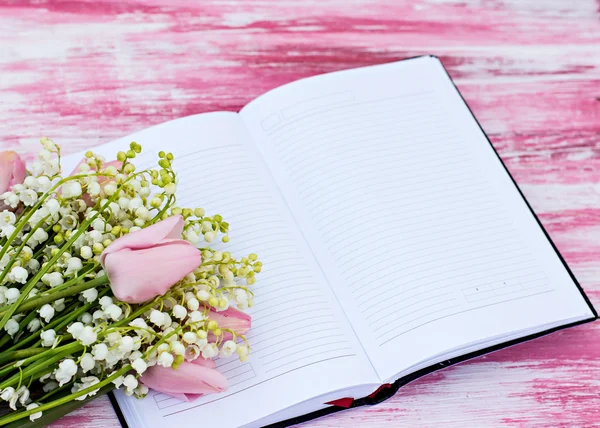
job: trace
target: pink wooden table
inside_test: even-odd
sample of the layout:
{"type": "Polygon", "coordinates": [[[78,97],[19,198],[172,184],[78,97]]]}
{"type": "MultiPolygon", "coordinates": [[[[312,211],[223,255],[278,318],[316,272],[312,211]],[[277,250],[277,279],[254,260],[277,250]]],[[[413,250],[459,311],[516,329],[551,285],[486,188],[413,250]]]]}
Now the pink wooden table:
{"type": "MultiPolygon", "coordinates": [[[[212,110],[237,110],[254,97],[274,87],[305,76],[427,53],[439,55],[595,305],[600,309],[600,0],[410,0],[310,0],[140,0],[133,2],[114,0],[63,1],[0,0],[0,148],[30,153],[36,150],[38,137],[47,133],[71,153],[173,118],[212,110]]],[[[404,387],[393,399],[376,406],[348,411],[305,424],[310,427],[471,426],[600,426],[600,322],[575,328],[438,372],[404,387]]],[[[118,422],[107,398],[101,398],[56,423],[56,427],[118,427],[118,422]]]]}

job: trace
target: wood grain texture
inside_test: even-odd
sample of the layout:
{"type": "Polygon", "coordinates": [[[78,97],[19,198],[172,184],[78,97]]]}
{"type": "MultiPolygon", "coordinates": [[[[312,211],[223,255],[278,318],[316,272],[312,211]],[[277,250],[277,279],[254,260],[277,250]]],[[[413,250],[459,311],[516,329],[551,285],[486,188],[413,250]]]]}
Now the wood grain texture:
{"type": "MultiPolygon", "coordinates": [[[[411,0],[308,0],[140,0],[136,1],[100,0],[0,0],[0,146],[31,155],[37,148],[37,137],[47,133],[70,152],[87,148],[164,121],[191,114],[219,110],[237,110],[253,98],[274,87],[310,75],[430,53],[438,54],[595,305],[600,308],[600,1],[594,0],[411,0]]],[[[600,427],[600,323],[570,329],[435,373],[402,388],[394,398],[374,407],[351,410],[304,424],[308,427],[481,426],[600,427]]],[[[115,427],[120,426],[107,399],[101,398],[56,423],[55,427],[115,427]]]]}

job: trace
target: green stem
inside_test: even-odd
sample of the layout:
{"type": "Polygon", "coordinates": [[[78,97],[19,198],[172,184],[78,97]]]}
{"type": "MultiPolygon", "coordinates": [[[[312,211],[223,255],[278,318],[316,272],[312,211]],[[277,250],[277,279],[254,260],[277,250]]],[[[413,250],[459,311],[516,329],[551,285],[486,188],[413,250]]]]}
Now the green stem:
{"type": "Polygon", "coordinates": [[[36,401],[40,402],[44,402],[46,400],[50,397],[64,391],[65,390],[72,387],[74,383],[74,379],[61,387],[57,387],[57,388],[53,390],[48,392],[48,393],[36,400],[36,401]]]}
{"type": "Polygon", "coordinates": [[[60,186],[68,181],[79,179],[88,176],[81,174],[80,175],[76,175],[65,178],[56,183],[52,188],[48,190],[28,212],[25,216],[21,215],[17,221],[15,230],[7,240],[6,244],[0,249],[0,261],[8,250],[10,246],[8,244],[13,242],[31,217],[42,205],[49,196],[54,193],[60,186]]]}
{"type": "MultiPolygon", "coordinates": [[[[12,362],[7,365],[0,370],[0,376],[4,377],[4,376],[18,368],[23,366],[27,366],[38,359],[43,358],[54,355],[58,352],[56,349],[44,348],[31,348],[34,349],[42,349],[42,352],[26,357],[21,363],[17,366],[12,362]]],[[[26,350],[15,351],[18,352],[22,352],[26,350]]]]}
{"type": "Polygon", "coordinates": [[[93,391],[98,390],[111,383],[115,379],[131,370],[131,365],[127,365],[125,366],[102,381],[96,384],[72,394],[65,396],[46,404],[44,404],[34,409],[13,413],[0,418],[0,426],[23,418],[35,413],[45,411],[69,402],[79,397],[87,394],[93,391]]]}
{"type": "Polygon", "coordinates": [[[55,326],[60,323],[63,319],[72,317],[77,313],[77,317],[88,309],[90,304],[82,307],[75,312],[73,312],[77,307],[81,303],[77,301],[66,309],[61,317],[56,317],[48,324],[43,328],[41,328],[34,332],[29,334],[27,337],[10,347],[7,351],[9,351],[21,348],[37,338],[43,330],[54,329],[55,326]],[[81,309],[84,309],[78,313],[77,312],[81,309]]]}
{"type": "Polygon", "coordinates": [[[63,358],[79,350],[83,349],[83,345],[76,342],[69,344],[55,350],[56,351],[60,351],[52,357],[46,360],[38,361],[24,369],[23,371],[10,377],[0,384],[0,390],[4,389],[20,379],[21,378],[26,378],[46,369],[63,358]]]}
{"type": "Polygon", "coordinates": [[[177,334],[182,330],[182,326],[179,327],[168,334],[164,336],[158,341],[155,344],[155,345],[144,353],[144,359],[147,359],[148,356],[161,345],[161,344],[166,342],[168,338],[175,334],[177,334]]]}
{"type": "MultiPolygon", "coordinates": [[[[47,271],[51,268],[67,249],[78,239],[80,235],[84,233],[104,209],[108,208],[110,204],[116,199],[118,192],[115,193],[96,214],[81,224],[76,233],[72,234],[71,238],[65,243],[47,263],[44,267],[41,268],[35,276],[29,279],[17,301],[13,305],[4,315],[0,321],[0,329],[3,329],[5,325],[11,317],[18,306],[22,304],[22,303],[29,294],[31,290],[40,280],[47,271]]],[[[0,253],[0,261],[2,257],[0,253]]]]}
{"type": "MultiPolygon", "coordinates": [[[[65,316],[55,319],[45,327],[45,330],[54,329],[59,332],[71,322],[76,319],[90,308],[95,302],[91,302],[73,311],[71,310],[76,308],[78,303],[76,303],[70,307],[65,316]]],[[[40,334],[42,330],[38,330],[30,335],[25,339],[8,349],[10,350],[17,349],[36,339],[40,334]]],[[[56,353],[56,349],[48,349],[48,354],[44,353],[39,355],[34,358],[32,357],[24,363],[28,364],[32,361],[38,358],[42,358],[48,355],[56,353]]],[[[0,378],[17,368],[13,366],[8,366],[0,370],[0,378]]],[[[99,293],[99,298],[106,294],[110,290],[107,288],[99,293]]],[[[40,346],[40,341],[38,340],[34,346],[36,347],[40,346]]]]}
{"type": "MultiPolygon", "coordinates": [[[[72,317],[64,319],[63,320],[62,322],[58,324],[55,328],[56,331],[60,331],[65,327],[72,321],[89,309],[89,308],[97,302],[92,302],[87,304],[83,307],[79,309],[77,314],[74,313],[72,317]],[[85,310],[81,310],[84,308],[85,306],[85,310]]],[[[102,297],[106,294],[107,294],[110,289],[111,288],[107,288],[98,294],[98,299],[102,297]]]]}
{"type": "Polygon", "coordinates": [[[25,358],[43,353],[47,351],[47,349],[39,348],[32,348],[28,349],[8,352],[3,352],[0,356],[0,364],[4,364],[11,361],[19,360],[25,358]]]}
{"type": "MultiPolygon", "coordinates": [[[[106,202],[92,217],[80,224],[78,229],[50,260],[40,269],[34,277],[29,279],[22,291],[20,296],[15,304],[17,306],[21,304],[29,294],[32,288],[39,282],[42,277],[55,263],[67,249],[71,248],[72,244],[85,232],[100,214],[100,213],[109,208],[110,204],[116,200],[119,192],[117,191],[106,202]]],[[[97,174],[74,175],[61,180],[40,198],[30,213],[23,219],[19,219],[15,230],[7,242],[12,242],[20,231],[31,217],[33,213],[41,206],[42,202],[62,184],[68,181],[85,177],[101,175],[105,176],[107,174],[99,173],[97,174]]],[[[5,325],[11,317],[15,309],[10,309],[0,320],[0,331],[5,325]]],[[[10,246],[7,244],[0,249],[0,261],[10,246]]],[[[125,183],[134,178],[135,174],[122,184],[118,186],[117,190],[121,189],[125,183]]]]}
{"type": "Polygon", "coordinates": [[[48,289],[43,293],[50,294],[60,291],[69,287],[72,285],[77,283],[85,279],[84,276],[98,266],[100,265],[96,262],[86,266],[76,274],[78,276],[58,286],[48,289]]]}
{"type": "MultiPolygon", "coordinates": [[[[47,324],[43,330],[53,329],[57,332],[61,332],[63,328],[76,319],[96,303],[94,302],[90,302],[78,308],[77,307],[81,302],[76,302],[65,310],[65,315],[59,318],[54,319],[51,323],[47,324]]],[[[36,339],[41,333],[42,329],[30,334],[26,338],[9,348],[8,351],[21,348],[36,339]]],[[[106,294],[111,289],[107,288],[99,293],[98,298],[99,298],[106,294]]],[[[38,340],[34,345],[34,347],[40,346],[40,341],[38,340]]],[[[0,371],[0,377],[3,375],[0,371]]]]}
{"type": "MultiPolygon", "coordinates": [[[[35,312],[31,312],[23,319],[19,322],[19,327],[17,332],[16,334],[12,336],[14,337],[18,340],[18,336],[20,331],[26,328],[30,321],[35,318],[37,314],[35,312]]],[[[11,337],[7,334],[1,339],[0,340],[0,350],[5,345],[11,340],[11,337]]]]}
{"type": "Polygon", "coordinates": [[[149,225],[155,224],[156,222],[160,221],[162,216],[168,209],[176,200],[175,196],[174,195],[170,195],[165,204],[157,214],[149,221],[149,225]]]}
{"type": "Polygon", "coordinates": [[[127,318],[125,318],[119,321],[112,324],[112,327],[118,327],[128,323],[144,313],[148,310],[152,308],[156,303],[156,299],[154,299],[154,300],[141,307],[127,318]]]}
{"type": "Polygon", "coordinates": [[[30,299],[23,303],[17,308],[10,307],[0,311],[0,315],[12,310],[12,313],[20,313],[39,308],[45,304],[55,301],[62,298],[71,296],[86,290],[108,282],[108,277],[105,275],[94,279],[68,288],[58,292],[51,294],[44,295],[30,299]]]}
{"type": "Polygon", "coordinates": [[[5,278],[11,269],[11,268],[15,262],[28,241],[31,237],[41,225],[50,216],[48,215],[39,221],[31,230],[26,236],[23,241],[15,252],[16,253],[12,256],[7,265],[4,269],[2,273],[0,273],[0,283],[2,283],[5,278]]]}

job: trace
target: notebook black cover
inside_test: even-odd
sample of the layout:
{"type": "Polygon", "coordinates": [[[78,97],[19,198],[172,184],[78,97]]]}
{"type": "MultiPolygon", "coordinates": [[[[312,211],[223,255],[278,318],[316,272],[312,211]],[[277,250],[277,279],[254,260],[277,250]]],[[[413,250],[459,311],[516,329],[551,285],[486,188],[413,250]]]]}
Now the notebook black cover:
{"type": "MultiPolygon", "coordinates": [[[[592,312],[594,316],[589,319],[571,323],[512,340],[435,364],[412,373],[399,379],[392,384],[385,385],[369,396],[363,398],[355,399],[348,408],[354,408],[366,405],[378,404],[395,395],[399,388],[421,377],[433,372],[458,363],[527,341],[567,328],[597,320],[598,314],[561,254],[532,208],[483,129],[445,68],[446,73],[494,152],[541,229],[592,312]]],[[[305,415],[268,425],[262,428],[282,428],[301,423],[323,416],[338,412],[346,409],[347,407],[331,406],[305,415]]],[[[129,428],[119,406],[112,392],[109,397],[121,424],[125,428],[129,428]]],[[[406,61],[427,56],[438,59],[436,55],[422,55],[401,60],[406,61]]]]}

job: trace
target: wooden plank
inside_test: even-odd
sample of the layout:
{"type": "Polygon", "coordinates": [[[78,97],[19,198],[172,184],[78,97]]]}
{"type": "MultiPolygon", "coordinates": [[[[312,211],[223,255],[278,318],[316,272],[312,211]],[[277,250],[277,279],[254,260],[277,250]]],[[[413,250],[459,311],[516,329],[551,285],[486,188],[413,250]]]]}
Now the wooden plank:
{"type": "MultiPolygon", "coordinates": [[[[600,0],[525,0],[420,0],[406,3],[390,0],[262,0],[228,1],[147,0],[127,1],[12,0],[0,3],[0,130],[0,149],[13,148],[29,156],[37,149],[36,139],[47,132],[69,153],[99,144],[151,125],[182,116],[214,110],[239,110],[246,102],[276,86],[313,74],[390,61],[429,52],[439,55],[514,176],[596,305],[600,306],[600,42],[600,0]]],[[[393,399],[371,408],[353,410],[305,424],[316,427],[361,426],[598,426],[600,406],[599,326],[586,325],[444,370],[406,386],[393,399]]],[[[115,427],[119,425],[107,400],[102,397],[53,426],[115,427]]]]}

